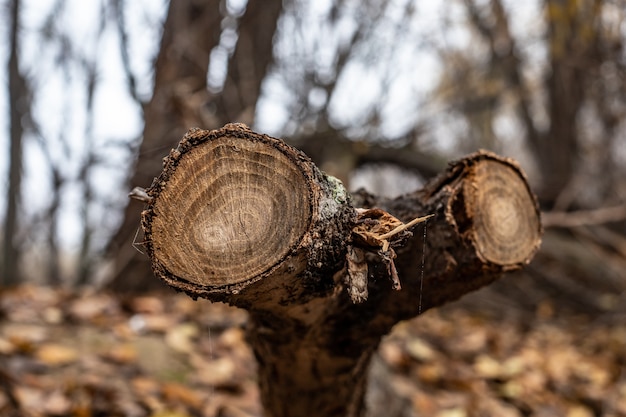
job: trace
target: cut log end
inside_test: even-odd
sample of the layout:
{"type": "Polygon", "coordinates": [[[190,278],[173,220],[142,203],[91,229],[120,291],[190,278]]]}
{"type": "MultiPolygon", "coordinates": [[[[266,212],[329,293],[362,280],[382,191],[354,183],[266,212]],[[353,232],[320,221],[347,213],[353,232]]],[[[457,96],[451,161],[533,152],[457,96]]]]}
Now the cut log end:
{"type": "Polygon", "coordinates": [[[472,226],[467,229],[470,238],[474,243],[479,257],[484,261],[501,266],[514,268],[529,262],[539,247],[542,232],[537,204],[522,172],[513,161],[503,159],[492,154],[482,153],[476,162],[468,167],[470,180],[465,183],[463,189],[463,197],[466,216],[458,216],[467,219],[472,226]]]}
{"type": "MultiPolygon", "coordinates": [[[[310,226],[314,203],[305,172],[299,170],[298,155],[289,155],[290,150],[271,138],[233,127],[211,132],[194,130],[185,137],[192,142],[184,151],[173,151],[166,163],[164,174],[151,189],[155,201],[144,214],[144,221],[151,236],[151,257],[162,277],[169,281],[168,276],[176,281],[182,280],[207,288],[225,287],[248,281],[271,270],[293,252],[310,226]]],[[[179,148],[186,148],[184,139],[179,148]]]]}

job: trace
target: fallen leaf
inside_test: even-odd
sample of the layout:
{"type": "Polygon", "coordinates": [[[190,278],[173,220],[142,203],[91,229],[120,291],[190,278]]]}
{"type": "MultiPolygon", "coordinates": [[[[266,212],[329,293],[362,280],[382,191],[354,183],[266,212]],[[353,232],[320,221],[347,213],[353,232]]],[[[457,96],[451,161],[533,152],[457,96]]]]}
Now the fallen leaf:
{"type": "Polygon", "coordinates": [[[0,337],[0,354],[5,355],[10,355],[16,352],[17,351],[17,347],[15,344],[4,338],[0,337]]]}
{"type": "Polygon", "coordinates": [[[68,309],[71,316],[80,321],[91,321],[97,318],[109,316],[116,311],[120,309],[115,299],[110,296],[104,295],[91,295],[79,298],[73,301],[68,309]]]}
{"type": "Polygon", "coordinates": [[[497,378],[503,375],[503,369],[501,364],[497,361],[491,357],[487,355],[480,355],[476,360],[474,364],[474,369],[479,376],[485,378],[497,378]]]}
{"type": "Polygon", "coordinates": [[[211,386],[231,386],[236,378],[236,367],[232,358],[224,357],[215,360],[207,361],[203,361],[200,364],[196,359],[195,363],[197,371],[194,379],[201,383],[211,386]]]}
{"type": "Polygon", "coordinates": [[[168,401],[180,402],[193,408],[198,409],[202,406],[203,400],[200,394],[187,386],[177,383],[164,383],[161,389],[164,398],[168,401]]]}
{"type": "Polygon", "coordinates": [[[169,347],[178,352],[183,353],[190,353],[194,348],[193,339],[198,335],[199,331],[198,326],[190,321],[176,326],[168,331],[165,336],[165,341],[169,347]]]}
{"type": "Polygon", "coordinates": [[[46,323],[51,324],[58,324],[62,323],[63,319],[63,313],[61,309],[56,307],[48,307],[42,312],[43,319],[46,323]]]}
{"type": "Polygon", "coordinates": [[[575,405],[570,408],[567,412],[567,417],[593,417],[595,416],[594,412],[587,407],[580,405],[575,405]]]}
{"type": "Polygon", "coordinates": [[[119,345],[115,346],[110,350],[104,353],[105,358],[110,360],[119,364],[127,364],[135,362],[137,359],[137,350],[132,344],[126,343],[119,345]]]}
{"type": "Polygon", "coordinates": [[[76,361],[79,356],[78,352],[72,348],[65,346],[51,343],[40,346],[35,353],[35,357],[44,364],[51,366],[65,365],[76,361]]]}
{"type": "Polygon", "coordinates": [[[150,314],[159,313],[163,313],[165,309],[163,301],[161,298],[154,296],[141,296],[134,298],[131,302],[131,307],[135,313],[146,313],[150,314]]]}
{"type": "Polygon", "coordinates": [[[243,346],[247,346],[245,338],[245,332],[240,328],[235,327],[224,330],[220,335],[218,339],[218,343],[221,347],[233,349],[237,349],[243,346]]]}
{"type": "Polygon", "coordinates": [[[72,404],[70,400],[64,394],[57,390],[55,390],[44,400],[43,407],[46,413],[53,415],[68,415],[71,409],[72,404]]]}
{"type": "Polygon", "coordinates": [[[4,335],[11,343],[19,345],[24,344],[37,344],[47,339],[49,332],[45,327],[36,325],[13,324],[4,327],[3,332],[4,335]]]}
{"type": "Polygon", "coordinates": [[[26,411],[32,414],[43,413],[43,402],[45,395],[45,391],[41,390],[23,386],[19,386],[14,388],[14,395],[21,409],[26,411]]]}
{"type": "Polygon", "coordinates": [[[131,384],[133,388],[138,394],[142,395],[146,395],[155,394],[159,389],[159,384],[155,380],[151,378],[141,377],[136,377],[131,380],[131,384]]]}
{"type": "Polygon", "coordinates": [[[163,333],[172,328],[176,325],[177,319],[169,314],[152,314],[143,316],[144,322],[144,328],[146,331],[150,331],[159,333],[163,333]]]}
{"type": "Polygon", "coordinates": [[[189,414],[185,412],[179,411],[162,410],[154,413],[149,416],[152,417],[190,417],[190,414],[189,414]]]}
{"type": "Polygon", "coordinates": [[[405,351],[399,346],[395,343],[385,343],[380,346],[379,351],[379,355],[388,366],[395,369],[403,368],[409,365],[410,359],[405,351]]]}
{"type": "Polygon", "coordinates": [[[426,362],[433,360],[436,356],[436,353],[432,347],[425,341],[419,338],[413,338],[408,341],[406,345],[406,349],[409,355],[413,358],[419,361],[426,362]]]}
{"type": "Polygon", "coordinates": [[[467,416],[467,412],[462,408],[451,408],[453,409],[449,409],[443,410],[434,415],[437,417],[465,417],[467,416]]]}
{"type": "Polygon", "coordinates": [[[419,379],[424,382],[433,384],[443,379],[445,374],[445,367],[442,363],[438,362],[432,362],[426,364],[420,365],[417,369],[416,373],[418,378],[419,379]]]}

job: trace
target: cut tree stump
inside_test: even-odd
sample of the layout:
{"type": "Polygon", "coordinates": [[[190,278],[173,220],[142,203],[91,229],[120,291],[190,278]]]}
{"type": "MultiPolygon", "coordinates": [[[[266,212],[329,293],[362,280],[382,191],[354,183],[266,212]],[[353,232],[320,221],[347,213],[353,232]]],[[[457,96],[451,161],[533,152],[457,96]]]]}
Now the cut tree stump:
{"type": "Polygon", "coordinates": [[[164,160],[164,170],[147,190],[134,190],[134,196],[147,204],[142,216],[145,244],[154,272],[169,285],[194,297],[202,297],[247,309],[251,313],[246,333],[257,358],[262,402],[267,416],[357,416],[362,414],[368,364],[381,339],[398,322],[458,298],[497,279],[502,273],[519,269],[530,261],[539,247],[542,231],[537,203],[519,166],[512,160],[482,151],[449,164],[448,169],[420,190],[394,199],[383,199],[360,191],[350,196],[340,181],[321,172],[305,154],[277,139],[257,133],[240,124],[230,124],[216,131],[191,129],[164,160]]]}

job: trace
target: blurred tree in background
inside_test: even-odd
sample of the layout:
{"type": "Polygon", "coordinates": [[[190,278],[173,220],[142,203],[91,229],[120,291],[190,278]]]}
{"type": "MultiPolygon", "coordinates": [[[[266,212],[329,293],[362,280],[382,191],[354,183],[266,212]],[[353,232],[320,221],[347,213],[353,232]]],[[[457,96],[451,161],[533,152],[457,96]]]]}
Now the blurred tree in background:
{"type": "Polygon", "coordinates": [[[10,27],[8,35],[9,39],[9,58],[7,63],[9,108],[9,160],[8,185],[6,193],[6,209],[4,225],[3,252],[1,275],[3,285],[14,285],[21,279],[18,265],[19,257],[19,248],[15,240],[15,235],[17,231],[17,210],[21,192],[22,154],[22,142],[23,128],[21,122],[29,109],[29,93],[27,85],[19,67],[19,39],[18,18],[20,10],[20,0],[12,0],[9,5],[10,27]]]}
{"type": "Polygon", "coordinates": [[[213,129],[238,120],[286,140],[306,151],[322,168],[352,185],[365,184],[376,192],[400,193],[418,187],[422,180],[437,173],[448,160],[482,147],[520,159],[539,195],[548,229],[542,251],[523,279],[496,284],[494,291],[505,291],[521,302],[532,297],[535,287],[570,297],[574,304],[601,309],[615,305],[626,284],[626,227],[625,218],[626,179],[626,2],[619,0],[547,0],[531,2],[460,0],[449,2],[327,0],[322,2],[300,0],[270,1],[182,0],[163,4],[161,12],[145,12],[143,3],[103,0],[86,37],[78,38],[68,29],[77,12],[63,0],[56,0],[46,13],[27,11],[28,20],[13,9],[3,17],[12,39],[20,40],[19,30],[29,31],[28,49],[10,41],[7,84],[11,119],[11,175],[5,198],[3,280],[24,276],[11,265],[32,264],[35,247],[49,283],[67,282],[66,251],[60,245],[69,211],[80,220],[71,283],[92,285],[96,276],[106,276],[106,284],[117,291],[140,290],[159,285],[140,250],[141,235],[137,235],[141,205],[125,201],[131,186],[148,186],[161,169],[161,160],[191,126],[213,129]],[[125,92],[143,123],[142,133],[98,134],[98,123],[115,125],[119,120],[97,121],[108,113],[97,100],[106,93],[107,69],[114,65],[124,77],[125,92]],[[19,182],[20,172],[20,146],[38,161],[47,192],[32,204],[32,187],[19,182]],[[154,64],[142,67],[137,61],[147,44],[154,50],[154,64]],[[588,299],[586,289],[590,287],[613,297],[588,299]],[[41,99],[45,88],[53,88],[54,104],[41,99]]]}

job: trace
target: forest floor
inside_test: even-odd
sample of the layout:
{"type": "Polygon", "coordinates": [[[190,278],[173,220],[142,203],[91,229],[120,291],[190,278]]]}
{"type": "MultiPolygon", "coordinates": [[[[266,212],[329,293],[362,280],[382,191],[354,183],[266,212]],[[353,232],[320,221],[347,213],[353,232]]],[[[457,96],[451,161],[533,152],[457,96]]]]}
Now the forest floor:
{"type": "MultiPolygon", "coordinates": [[[[95,416],[164,417],[220,416],[239,417],[261,415],[254,358],[244,339],[245,312],[224,305],[192,300],[181,294],[170,293],[127,297],[95,292],[76,293],[33,286],[24,286],[0,293],[0,416],[95,416]]],[[[505,307],[482,308],[480,292],[456,303],[424,313],[420,318],[398,325],[385,339],[372,366],[368,400],[374,416],[379,408],[387,416],[485,417],[550,416],[584,417],[601,416],[626,416],[626,322],[624,314],[594,317],[566,312],[547,299],[529,314],[505,307]]]]}

